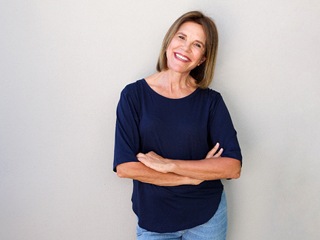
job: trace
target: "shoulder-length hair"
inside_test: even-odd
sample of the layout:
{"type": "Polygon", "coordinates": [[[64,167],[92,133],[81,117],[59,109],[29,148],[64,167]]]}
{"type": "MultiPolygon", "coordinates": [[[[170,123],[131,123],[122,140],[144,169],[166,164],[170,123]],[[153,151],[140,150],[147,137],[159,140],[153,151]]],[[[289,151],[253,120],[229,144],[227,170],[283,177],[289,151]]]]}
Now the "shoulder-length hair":
{"type": "Polygon", "coordinates": [[[157,64],[157,71],[167,70],[168,69],[166,53],[167,48],[175,34],[176,34],[182,24],[186,22],[193,22],[201,25],[202,26],[206,36],[205,51],[204,55],[206,59],[204,63],[191,70],[190,74],[196,81],[197,85],[201,88],[207,88],[211,83],[213,78],[216,59],[218,43],[218,32],[215,24],[213,20],[205,15],[201,12],[197,11],[192,11],[184,14],[175,21],[171,26],[165,36],[163,40],[162,45],[157,64]]]}

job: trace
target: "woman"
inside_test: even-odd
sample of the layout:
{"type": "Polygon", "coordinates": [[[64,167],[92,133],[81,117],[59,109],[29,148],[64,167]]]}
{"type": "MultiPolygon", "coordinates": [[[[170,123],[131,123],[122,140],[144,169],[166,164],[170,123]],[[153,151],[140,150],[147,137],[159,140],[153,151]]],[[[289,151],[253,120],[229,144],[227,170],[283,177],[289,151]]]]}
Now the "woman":
{"type": "Polygon", "coordinates": [[[213,77],[218,41],[217,31],[214,23],[210,18],[197,11],[192,11],[183,15],[175,21],[168,31],[164,39],[157,66],[157,72],[150,76],[130,84],[123,89],[117,109],[117,115],[115,145],[114,168],[120,178],[132,178],[134,184],[132,197],[133,209],[138,219],[137,238],[141,240],[164,239],[183,239],[197,240],[226,239],[227,221],[226,201],[221,179],[234,179],[239,178],[242,158],[235,130],[225,104],[220,94],[208,88],[213,77]]]}

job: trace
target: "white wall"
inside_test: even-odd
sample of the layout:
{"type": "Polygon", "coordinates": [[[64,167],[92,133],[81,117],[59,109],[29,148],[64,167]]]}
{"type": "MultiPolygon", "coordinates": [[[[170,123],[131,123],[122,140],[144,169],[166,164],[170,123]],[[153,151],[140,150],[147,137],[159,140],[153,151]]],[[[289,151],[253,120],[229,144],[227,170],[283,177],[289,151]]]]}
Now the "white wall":
{"type": "Polygon", "coordinates": [[[115,110],[120,91],[126,84],[153,72],[162,39],[169,25],[183,13],[190,10],[201,10],[215,19],[220,33],[220,46],[215,80],[212,86],[223,94],[238,131],[244,157],[243,173],[240,180],[225,182],[229,202],[230,226],[228,240],[246,240],[319,239],[320,207],[319,203],[320,187],[319,169],[320,117],[319,77],[320,73],[320,3],[316,0],[223,1],[213,0],[137,1],[63,0],[0,0],[0,221],[0,240],[57,240],[111,239],[115,240],[134,239],[135,221],[130,204],[131,180],[118,179],[112,171],[115,110]]]}

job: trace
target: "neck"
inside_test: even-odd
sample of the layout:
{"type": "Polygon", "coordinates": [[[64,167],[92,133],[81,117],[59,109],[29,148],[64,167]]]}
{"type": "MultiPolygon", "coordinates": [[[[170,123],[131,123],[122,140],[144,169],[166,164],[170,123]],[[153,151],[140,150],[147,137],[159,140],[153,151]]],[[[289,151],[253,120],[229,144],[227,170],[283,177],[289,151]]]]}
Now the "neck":
{"type": "Polygon", "coordinates": [[[173,72],[168,70],[166,71],[160,72],[158,78],[159,84],[160,82],[162,86],[168,89],[173,89],[171,90],[177,89],[175,90],[181,89],[194,88],[195,86],[195,84],[193,78],[187,73],[181,73],[173,72]]]}
{"type": "Polygon", "coordinates": [[[184,97],[192,93],[197,87],[197,86],[194,79],[188,74],[182,74],[174,72],[173,72],[169,70],[166,71],[158,72],[146,78],[146,80],[150,87],[159,94],[169,98],[179,98],[184,97]]]}

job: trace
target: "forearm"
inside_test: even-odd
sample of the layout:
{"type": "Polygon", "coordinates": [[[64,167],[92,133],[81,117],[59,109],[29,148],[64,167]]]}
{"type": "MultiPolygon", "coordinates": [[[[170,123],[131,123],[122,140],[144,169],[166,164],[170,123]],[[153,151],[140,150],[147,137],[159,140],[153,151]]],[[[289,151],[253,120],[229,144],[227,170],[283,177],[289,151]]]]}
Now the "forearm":
{"type": "Polygon", "coordinates": [[[169,172],[192,178],[200,179],[205,180],[228,179],[235,179],[240,177],[241,167],[241,163],[237,160],[232,158],[222,157],[217,158],[208,158],[201,160],[192,161],[180,160],[172,160],[168,159],[170,168],[168,172],[169,172]]]}
{"type": "Polygon", "coordinates": [[[199,180],[186,176],[182,176],[178,174],[174,173],[163,173],[159,172],[147,167],[143,164],[139,162],[127,162],[117,166],[117,175],[122,178],[127,178],[137,180],[146,183],[148,183],[160,186],[176,186],[189,184],[194,185],[200,184],[203,180],[199,180]]]}

